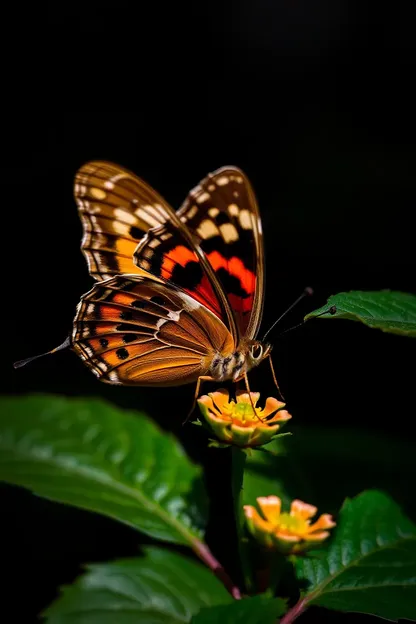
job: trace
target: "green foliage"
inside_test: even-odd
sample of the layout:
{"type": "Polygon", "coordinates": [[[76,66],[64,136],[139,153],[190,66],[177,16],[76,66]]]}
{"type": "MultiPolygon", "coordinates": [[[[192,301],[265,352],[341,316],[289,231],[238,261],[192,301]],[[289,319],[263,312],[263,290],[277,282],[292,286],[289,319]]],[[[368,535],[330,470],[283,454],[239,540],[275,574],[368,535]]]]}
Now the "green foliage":
{"type": "Polygon", "coordinates": [[[228,605],[205,608],[191,620],[192,624],[278,624],[277,618],[285,613],[286,609],[284,600],[276,598],[268,598],[261,596],[257,596],[241,600],[228,605]]]}
{"type": "MultiPolygon", "coordinates": [[[[379,490],[394,490],[405,507],[414,507],[413,493],[402,477],[414,470],[413,443],[356,429],[293,427],[293,435],[276,439],[264,449],[247,454],[236,448],[231,449],[230,475],[242,575],[247,593],[264,592],[268,586],[269,593],[234,601],[224,586],[232,587],[226,571],[219,567],[217,577],[200,563],[168,550],[146,547],[144,556],[88,566],[86,572],[73,585],[64,588],[61,596],[45,611],[46,624],[132,624],[138,621],[150,624],[191,622],[197,624],[242,622],[250,624],[273,622],[285,612],[284,600],[271,597],[276,586],[279,595],[294,597],[300,587],[303,598],[282,618],[291,623],[305,608],[315,605],[338,611],[364,612],[395,621],[399,618],[416,619],[416,528],[393,500],[379,490]],[[295,497],[317,506],[319,513],[334,513],[337,524],[328,543],[295,561],[296,578],[289,570],[291,562],[282,556],[278,567],[275,552],[261,550],[244,530],[243,504],[254,504],[257,496],[280,495],[285,509],[295,497]],[[337,518],[337,510],[346,496],[353,496],[367,487],[372,489],[345,501],[337,518]]],[[[205,494],[201,482],[201,471],[186,456],[177,441],[142,414],[121,410],[99,400],[37,395],[2,399],[0,427],[0,479],[26,488],[39,495],[109,516],[158,539],[192,547],[213,569],[218,565],[206,545],[200,541],[205,519],[205,494]]]]}
{"type": "Polygon", "coordinates": [[[304,600],[305,605],[317,605],[336,610],[369,613],[395,621],[399,618],[416,619],[416,527],[402,513],[398,505],[382,492],[371,490],[363,493],[352,500],[347,499],[341,510],[337,528],[327,551],[316,557],[299,558],[296,565],[298,578],[306,584],[304,600]]]}
{"type": "Polygon", "coordinates": [[[361,322],[372,328],[377,328],[385,332],[416,337],[416,296],[408,293],[386,290],[381,291],[353,291],[336,294],[329,298],[326,305],[306,315],[305,320],[317,317],[322,318],[329,318],[348,319],[361,322]],[[336,306],[336,313],[332,315],[330,313],[322,314],[332,306],[336,306]]]}
{"type": "Polygon", "coordinates": [[[46,624],[135,624],[139,621],[143,624],[180,624],[188,622],[201,608],[229,603],[232,599],[214,575],[200,564],[176,553],[156,548],[145,548],[145,557],[120,560],[109,563],[90,565],[87,570],[72,586],[64,587],[62,594],[45,612],[46,624]]]}
{"type": "Polygon", "coordinates": [[[80,507],[112,517],[158,539],[187,545],[200,534],[203,527],[202,510],[195,502],[203,497],[200,469],[192,463],[172,436],[162,431],[150,420],[142,414],[122,411],[101,400],[85,399],[70,399],[62,397],[37,395],[20,398],[6,398],[1,400],[0,443],[0,479],[29,489],[35,493],[50,499],[80,507]]]}

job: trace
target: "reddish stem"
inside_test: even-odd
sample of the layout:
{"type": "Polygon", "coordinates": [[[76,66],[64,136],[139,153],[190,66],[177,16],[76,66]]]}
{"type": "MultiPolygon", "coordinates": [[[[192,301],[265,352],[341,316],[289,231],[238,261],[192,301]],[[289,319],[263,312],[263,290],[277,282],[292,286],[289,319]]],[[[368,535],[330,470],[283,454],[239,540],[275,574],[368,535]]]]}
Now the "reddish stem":
{"type": "Polygon", "coordinates": [[[242,596],[239,588],[234,584],[221,564],[216,559],[207,546],[202,542],[198,540],[193,540],[192,546],[195,552],[200,558],[222,583],[235,600],[240,600],[242,596]]]}
{"type": "Polygon", "coordinates": [[[306,599],[302,599],[287,612],[280,621],[280,624],[290,624],[296,620],[307,608],[307,604],[306,599]]]}

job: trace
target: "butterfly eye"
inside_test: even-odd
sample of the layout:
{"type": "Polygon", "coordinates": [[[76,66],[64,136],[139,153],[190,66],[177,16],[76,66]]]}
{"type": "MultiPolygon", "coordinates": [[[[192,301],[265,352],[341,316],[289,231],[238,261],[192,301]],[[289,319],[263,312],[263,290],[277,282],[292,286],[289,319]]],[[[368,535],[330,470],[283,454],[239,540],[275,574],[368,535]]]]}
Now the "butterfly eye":
{"type": "Polygon", "coordinates": [[[261,358],[263,354],[263,349],[261,345],[257,344],[253,346],[251,351],[252,355],[252,357],[256,360],[261,358]]]}

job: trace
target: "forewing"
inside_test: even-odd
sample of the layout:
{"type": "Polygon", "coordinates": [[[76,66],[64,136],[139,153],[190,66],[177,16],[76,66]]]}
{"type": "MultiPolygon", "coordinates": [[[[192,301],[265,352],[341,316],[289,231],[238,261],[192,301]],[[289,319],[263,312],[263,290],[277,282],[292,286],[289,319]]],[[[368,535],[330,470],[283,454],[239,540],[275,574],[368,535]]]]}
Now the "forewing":
{"type": "Polygon", "coordinates": [[[117,274],[144,274],[145,272],[134,264],[133,255],[138,242],[149,229],[164,223],[172,209],[162,197],[149,185],[129,171],[117,165],[102,161],[93,161],[85,164],[78,171],[75,178],[74,193],[83,227],[83,237],[81,248],[87,260],[90,274],[97,280],[102,280],[117,274]]]}
{"type": "MultiPolygon", "coordinates": [[[[264,299],[264,254],[261,221],[258,206],[249,180],[241,170],[235,167],[224,167],[210,174],[193,189],[177,213],[178,218],[191,234],[195,243],[204,253],[226,295],[236,323],[239,337],[255,338],[261,321],[264,299]]],[[[205,275],[192,250],[184,247],[179,228],[173,226],[172,221],[151,230],[140,242],[135,252],[135,263],[140,268],[179,285],[218,314],[218,310],[212,304],[205,275]]]]}
{"type": "Polygon", "coordinates": [[[82,297],[77,311],[72,338],[72,347],[91,370],[103,381],[114,384],[152,386],[183,385],[197,380],[198,376],[206,374],[216,353],[232,353],[235,347],[231,334],[220,320],[206,308],[178,289],[146,277],[130,275],[116,277],[96,284],[92,290],[82,297]]]}

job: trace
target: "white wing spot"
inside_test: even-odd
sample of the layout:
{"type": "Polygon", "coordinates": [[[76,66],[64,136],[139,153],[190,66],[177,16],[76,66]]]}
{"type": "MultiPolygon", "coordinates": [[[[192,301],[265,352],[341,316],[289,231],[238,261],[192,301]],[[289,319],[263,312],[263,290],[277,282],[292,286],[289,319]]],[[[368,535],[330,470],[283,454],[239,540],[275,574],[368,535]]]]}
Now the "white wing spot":
{"type": "Polygon", "coordinates": [[[234,225],[230,223],[225,223],[219,226],[219,228],[225,242],[228,243],[238,240],[238,233],[234,225]]]}
{"type": "Polygon", "coordinates": [[[210,215],[213,219],[214,218],[219,214],[219,212],[218,208],[213,207],[208,210],[209,217],[210,215]]]}
{"type": "Polygon", "coordinates": [[[239,197],[239,193],[238,191],[234,191],[233,194],[233,196],[237,198],[239,197]]]}
{"type": "Polygon", "coordinates": [[[208,188],[208,190],[212,192],[213,191],[215,191],[215,184],[209,184],[207,188],[208,188]]]}
{"type": "Polygon", "coordinates": [[[127,175],[123,173],[119,173],[114,176],[111,177],[109,181],[113,183],[117,182],[122,179],[128,177],[127,175]]]}
{"type": "Polygon", "coordinates": [[[196,202],[199,204],[203,203],[208,200],[210,199],[210,194],[205,192],[204,192],[196,198],[196,202]]]}
{"type": "Polygon", "coordinates": [[[155,203],[154,206],[157,211],[159,211],[160,214],[164,222],[168,217],[168,215],[166,211],[163,207],[163,206],[157,203],[155,203]]]}
{"type": "Polygon", "coordinates": [[[184,293],[180,293],[179,295],[180,299],[184,302],[185,306],[185,310],[191,312],[199,308],[200,304],[194,299],[188,295],[184,293]]]}
{"type": "Polygon", "coordinates": [[[217,227],[213,221],[209,219],[207,219],[202,222],[200,226],[197,230],[197,233],[204,239],[210,238],[219,234],[219,231],[217,227]]]}
{"type": "Polygon", "coordinates": [[[169,311],[167,315],[171,320],[178,322],[180,319],[180,313],[175,311],[169,311]]]}
{"type": "Polygon", "coordinates": [[[247,210],[241,210],[239,214],[239,220],[242,228],[245,229],[252,229],[252,225],[250,212],[247,210]]]}
{"type": "Polygon", "coordinates": [[[129,212],[128,212],[122,208],[115,208],[114,213],[115,217],[125,223],[132,225],[137,223],[137,221],[133,214],[129,212]]]}
{"type": "Polygon", "coordinates": [[[149,205],[144,205],[143,208],[145,210],[161,224],[165,221],[164,220],[161,216],[160,212],[164,209],[159,205],[153,205],[147,204],[149,205]]]}
{"type": "Polygon", "coordinates": [[[114,185],[112,181],[111,183],[111,180],[108,180],[104,182],[104,187],[109,190],[113,190],[114,189],[114,185]]]}
{"type": "Polygon", "coordinates": [[[238,216],[239,212],[240,212],[239,207],[235,204],[230,204],[228,207],[228,211],[231,216],[238,216]]]}
{"type": "Polygon", "coordinates": [[[160,225],[160,221],[151,216],[144,208],[139,208],[135,211],[135,215],[136,215],[151,227],[155,227],[159,225],[160,225]]]}
{"type": "Polygon", "coordinates": [[[193,218],[198,211],[198,207],[195,205],[193,205],[189,210],[187,214],[187,218],[191,219],[192,218],[193,218]]]}
{"type": "Polygon", "coordinates": [[[119,378],[117,372],[113,370],[108,373],[108,377],[110,381],[117,383],[119,380],[119,378]]]}
{"type": "Polygon", "coordinates": [[[84,348],[89,357],[94,357],[94,352],[90,347],[85,344],[83,344],[83,348],[84,348]]]}
{"type": "Polygon", "coordinates": [[[95,187],[91,187],[90,192],[91,196],[99,200],[105,199],[106,195],[106,192],[101,189],[95,187]]]}
{"type": "Polygon", "coordinates": [[[235,179],[238,183],[242,184],[243,182],[243,178],[240,176],[236,176],[235,179]]]}
{"type": "Polygon", "coordinates": [[[125,235],[129,235],[129,231],[130,227],[129,225],[123,222],[118,221],[114,221],[113,224],[113,228],[116,233],[123,236],[125,235]]]}
{"type": "Polygon", "coordinates": [[[229,177],[227,176],[222,176],[218,178],[217,179],[216,181],[218,186],[223,186],[229,183],[229,177]]]}

